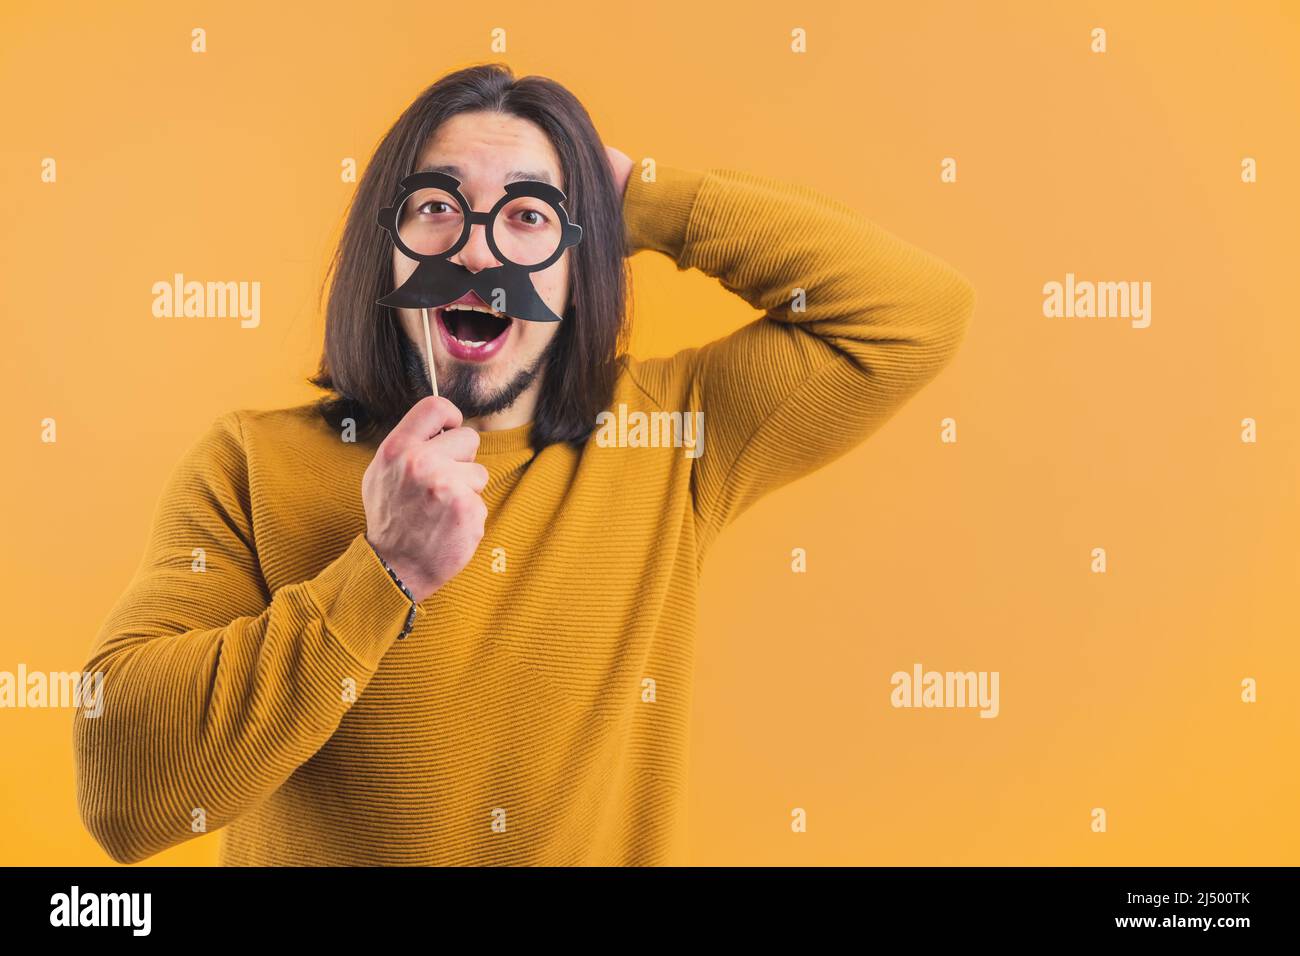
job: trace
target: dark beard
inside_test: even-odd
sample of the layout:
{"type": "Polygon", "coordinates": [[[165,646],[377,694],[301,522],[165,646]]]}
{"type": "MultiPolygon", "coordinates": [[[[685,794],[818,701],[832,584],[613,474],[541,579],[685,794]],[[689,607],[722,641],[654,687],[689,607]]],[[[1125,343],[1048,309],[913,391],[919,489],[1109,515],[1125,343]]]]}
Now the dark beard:
{"type": "MultiPolygon", "coordinates": [[[[512,380],[492,394],[481,395],[481,369],[466,363],[455,363],[450,373],[445,373],[438,379],[438,392],[459,409],[465,419],[476,418],[497,413],[511,407],[519,397],[535,380],[553,355],[559,338],[556,334],[531,367],[519,371],[512,380]]],[[[419,347],[403,334],[401,340],[404,367],[408,385],[418,399],[432,395],[426,360],[419,347]]]]}

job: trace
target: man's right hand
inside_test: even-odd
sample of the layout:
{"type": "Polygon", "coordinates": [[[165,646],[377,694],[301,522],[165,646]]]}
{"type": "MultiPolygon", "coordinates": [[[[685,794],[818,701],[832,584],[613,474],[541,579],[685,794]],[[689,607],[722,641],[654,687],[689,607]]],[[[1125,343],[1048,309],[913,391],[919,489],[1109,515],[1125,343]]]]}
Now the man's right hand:
{"type": "Polygon", "coordinates": [[[480,495],[488,480],[487,468],[474,461],[479,443],[478,432],[462,425],[462,413],[446,398],[429,396],[417,402],[383,440],[363,477],[362,493],[367,529],[365,538],[420,602],[457,574],[469,562],[483,536],[487,509],[480,495]]]}

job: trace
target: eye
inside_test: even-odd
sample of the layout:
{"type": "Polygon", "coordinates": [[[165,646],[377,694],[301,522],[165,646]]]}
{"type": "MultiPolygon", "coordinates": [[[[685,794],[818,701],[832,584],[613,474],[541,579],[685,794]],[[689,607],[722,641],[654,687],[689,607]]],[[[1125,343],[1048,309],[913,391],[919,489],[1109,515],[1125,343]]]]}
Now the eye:
{"type": "Polygon", "coordinates": [[[539,210],[535,209],[524,209],[518,214],[522,217],[533,217],[524,220],[525,224],[531,226],[539,226],[544,224],[549,221],[547,216],[539,210]]]}
{"type": "Polygon", "coordinates": [[[418,213],[436,214],[437,210],[431,210],[430,207],[445,207],[446,211],[451,209],[450,204],[444,201],[438,200],[431,200],[424,203],[417,208],[418,213]]]}

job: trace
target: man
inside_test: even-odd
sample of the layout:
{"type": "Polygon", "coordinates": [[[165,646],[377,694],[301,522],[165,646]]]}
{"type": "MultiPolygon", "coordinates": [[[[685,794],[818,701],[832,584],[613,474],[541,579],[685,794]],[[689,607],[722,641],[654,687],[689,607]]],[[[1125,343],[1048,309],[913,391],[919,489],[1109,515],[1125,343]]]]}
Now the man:
{"type": "MultiPolygon", "coordinates": [[[[87,827],[113,859],[135,862],[204,831],[224,827],[223,864],[646,864],[679,862],[697,574],[715,536],[758,497],[835,459],[872,433],[951,358],[974,307],[971,286],[949,267],[814,191],[749,174],[658,166],[654,177],[633,174],[629,158],[603,147],[582,106],[558,84],[487,65],[451,74],[423,93],[385,137],[359,185],[333,272],[320,383],[332,391],[321,405],[225,414],[187,454],[163,493],[145,562],[101,632],[87,670],[105,671],[103,715],[75,723],[79,803],[87,827]],[[472,293],[430,313],[432,343],[425,344],[423,310],[373,304],[408,281],[416,265],[375,226],[375,216],[410,172],[451,170],[473,212],[490,210],[513,179],[546,180],[561,189],[583,239],[530,281],[556,322],[524,320],[472,293]],[[624,314],[624,254],[652,249],[715,277],[764,315],[722,339],[666,358],[638,362],[617,350],[624,314]],[[610,413],[654,428],[610,427],[610,413]]],[[[474,276],[501,267],[477,222],[453,261],[474,276]]],[[[442,217],[451,207],[426,202],[417,215],[442,217]]]]}

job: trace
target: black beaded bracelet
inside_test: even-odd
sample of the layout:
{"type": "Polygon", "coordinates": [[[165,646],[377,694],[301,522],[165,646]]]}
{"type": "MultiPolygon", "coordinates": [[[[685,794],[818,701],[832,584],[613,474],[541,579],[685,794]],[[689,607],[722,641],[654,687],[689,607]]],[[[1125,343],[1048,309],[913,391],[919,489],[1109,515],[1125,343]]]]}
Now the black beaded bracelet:
{"type": "Polygon", "coordinates": [[[402,630],[397,637],[397,640],[404,640],[409,634],[413,627],[416,618],[418,605],[412,593],[384,558],[375,551],[377,557],[393,581],[411,602],[411,607],[402,630]]]}

